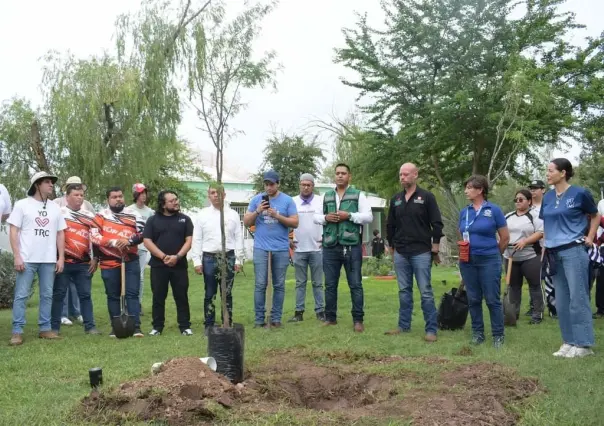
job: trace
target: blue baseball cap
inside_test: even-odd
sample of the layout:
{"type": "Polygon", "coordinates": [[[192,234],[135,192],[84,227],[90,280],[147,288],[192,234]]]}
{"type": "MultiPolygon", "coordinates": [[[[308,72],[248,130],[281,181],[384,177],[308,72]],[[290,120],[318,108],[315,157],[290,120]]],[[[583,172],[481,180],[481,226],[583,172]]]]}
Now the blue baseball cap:
{"type": "Polygon", "coordinates": [[[279,176],[277,172],[273,170],[269,170],[265,172],[263,176],[263,181],[268,181],[272,183],[278,183],[279,181],[279,176]]]}

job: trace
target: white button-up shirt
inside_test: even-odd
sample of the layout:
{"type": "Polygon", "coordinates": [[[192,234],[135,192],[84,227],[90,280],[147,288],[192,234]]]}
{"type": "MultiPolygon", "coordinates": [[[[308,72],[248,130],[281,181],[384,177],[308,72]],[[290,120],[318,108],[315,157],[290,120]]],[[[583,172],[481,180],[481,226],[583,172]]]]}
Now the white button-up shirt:
{"type": "MultiPolygon", "coordinates": [[[[212,253],[221,253],[222,247],[220,225],[220,211],[214,207],[210,206],[201,210],[194,220],[194,228],[191,255],[195,267],[202,265],[203,252],[212,253]]],[[[234,250],[236,255],[236,264],[241,264],[244,253],[244,249],[241,225],[239,214],[234,210],[226,206],[224,208],[225,223],[226,251],[234,250]]]]}

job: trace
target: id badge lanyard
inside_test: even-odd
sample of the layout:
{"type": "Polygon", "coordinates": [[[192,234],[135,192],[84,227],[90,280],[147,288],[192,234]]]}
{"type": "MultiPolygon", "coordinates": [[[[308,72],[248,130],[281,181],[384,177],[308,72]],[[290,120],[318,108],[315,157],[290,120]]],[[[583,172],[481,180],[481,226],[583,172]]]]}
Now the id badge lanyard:
{"type": "Polygon", "coordinates": [[[469,220],[469,210],[472,206],[470,205],[467,207],[466,212],[466,223],[465,230],[463,233],[463,240],[469,243],[470,239],[469,229],[471,226],[479,216],[483,207],[484,207],[485,203],[483,203],[480,207],[476,214],[474,218],[470,223],[469,220]]]}

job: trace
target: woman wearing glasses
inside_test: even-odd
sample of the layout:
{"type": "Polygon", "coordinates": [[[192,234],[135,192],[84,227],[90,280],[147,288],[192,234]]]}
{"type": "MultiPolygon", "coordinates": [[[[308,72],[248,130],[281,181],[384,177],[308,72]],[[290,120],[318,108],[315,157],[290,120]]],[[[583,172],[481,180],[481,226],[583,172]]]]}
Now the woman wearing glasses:
{"type": "Polygon", "coordinates": [[[504,323],[503,312],[500,294],[501,286],[502,259],[501,255],[508,246],[509,236],[505,217],[500,207],[487,201],[489,186],[487,177],[479,175],[473,175],[465,183],[465,194],[470,203],[467,207],[461,210],[459,221],[459,231],[463,238],[463,243],[469,246],[469,257],[464,260],[460,249],[460,270],[467,294],[472,327],[472,337],[471,344],[478,345],[484,343],[485,339],[482,304],[483,297],[486,302],[490,315],[493,344],[497,349],[504,344],[504,323]]]}
{"type": "Polygon", "coordinates": [[[594,199],[590,192],[584,188],[568,184],[573,175],[572,164],[566,158],[558,158],[551,161],[548,166],[547,175],[548,184],[553,185],[556,189],[545,194],[540,215],[544,222],[545,255],[543,260],[548,263],[555,290],[556,305],[563,344],[553,356],[571,358],[582,357],[593,354],[592,347],[595,342],[589,296],[589,285],[588,276],[589,261],[587,249],[593,245],[599,222],[599,216],[594,199]]]}
{"type": "Polygon", "coordinates": [[[516,194],[514,199],[516,210],[506,215],[507,226],[510,234],[510,246],[504,253],[505,260],[512,258],[512,268],[510,280],[510,300],[516,307],[517,316],[519,316],[521,300],[521,291],[524,277],[528,281],[530,295],[533,302],[532,315],[529,324],[538,324],[542,322],[544,305],[540,282],[541,261],[540,256],[541,252],[539,242],[543,236],[543,221],[537,217],[538,212],[532,209],[532,196],[530,191],[526,189],[519,189],[516,194]]]}

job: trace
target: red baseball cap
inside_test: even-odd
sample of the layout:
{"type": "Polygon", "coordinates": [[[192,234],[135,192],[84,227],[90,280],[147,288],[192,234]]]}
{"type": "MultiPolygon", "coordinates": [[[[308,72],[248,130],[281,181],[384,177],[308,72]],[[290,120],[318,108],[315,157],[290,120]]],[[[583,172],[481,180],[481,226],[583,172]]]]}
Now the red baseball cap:
{"type": "Polygon", "coordinates": [[[132,192],[135,193],[141,193],[146,191],[147,189],[145,185],[141,183],[135,183],[132,188],[132,192]]]}

